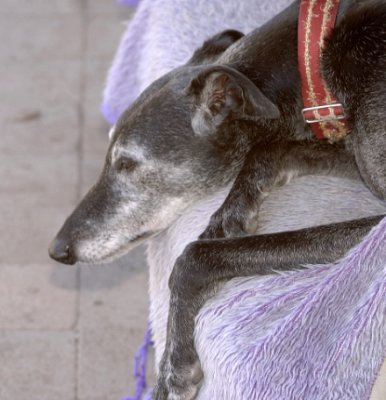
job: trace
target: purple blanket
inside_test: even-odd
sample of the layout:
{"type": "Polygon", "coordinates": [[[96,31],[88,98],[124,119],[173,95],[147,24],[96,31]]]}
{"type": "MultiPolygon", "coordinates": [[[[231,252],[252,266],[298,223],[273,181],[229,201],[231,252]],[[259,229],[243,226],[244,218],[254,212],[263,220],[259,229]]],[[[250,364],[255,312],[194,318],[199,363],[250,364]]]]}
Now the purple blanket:
{"type": "MultiPolygon", "coordinates": [[[[196,343],[206,377],[198,399],[262,400],[319,399],[359,400],[368,399],[383,361],[386,347],[386,219],[366,239],[342,260],[333,265],[311,266],[307,270],[271,277],[231,280],[202,310],[197,320],[196,343]]],[[[228,0],[194,1],[142,0],[136,14],[123,37],[109,74],[104,96],[103,113],[112,124],[142,90],[156,78],[187,60],[195,48],[211,35],[223,29],[232,28],[247,32],[262,23],[290,2],[286,0],[268,1],[246,0],[239,2],[228,0]]],[[[360,183],[323,177],[305,177],[269,196],[263,206],[260,232],[292,229],[385,212],[386,207],[372,196],[360,183]]],[[[189,241],[194,240],[204,228],[212,212],[220,205],[227,190],[208,199],[204,199],[166,231],[148,244],[150,275],[151,321],[158,362],[163,351],[169,294],[167,280],[175,259],[189,241]]],[[[385,388],[375,388],[372,399],[386,399],[385,388]]]]}

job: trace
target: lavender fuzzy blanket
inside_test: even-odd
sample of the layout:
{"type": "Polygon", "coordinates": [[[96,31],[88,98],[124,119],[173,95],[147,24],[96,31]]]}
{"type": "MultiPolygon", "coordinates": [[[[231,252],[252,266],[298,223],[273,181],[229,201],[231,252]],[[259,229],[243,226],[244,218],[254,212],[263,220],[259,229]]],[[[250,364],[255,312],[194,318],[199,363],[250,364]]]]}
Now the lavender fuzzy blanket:
{"type": "MultiPolygon", "coordinates": [[[[374,385],[384,359],[386,345],[386,219],[368,237],[343,259],[333,265],[311,266],[307,269],[278,276],[232,280],[202,309],[197,319],[196,342],[205,376],[199,396],[199,400],[252,400],[329,399],[346,400],[384,400],[386,396],[384,377],[378,378],[378,383],[374,385]]],[[[211,35],[223,29],[234,28],[247,32],[259,25],[288,4],[288,0],[267,1],[245,0],[238,2],[227,0],[196,1],[142,0],[135,16],[123,37],[109,74],[104,96],[103,111],[107,119],[113,124],[117,118],[148,84],[161,75],[187,60],[195,48],[211,35]]],[[[267,199],[262,208],[259,233],[299,228],[386,212],[386,206],[375,198],[358,182],[326,177],[303,177],[284,187],[276,189],[267,199]]],[[[167,280],[174,262],[187,243],[195,239],[206,225],[212,212],[222,203],[228,188],[210,198],[203,199],[164,232],[148,244],[148,258],[150,269],[150,291],[151,305],[150,316],[158,363],[164,348],[169,295],[167,280]]]]}

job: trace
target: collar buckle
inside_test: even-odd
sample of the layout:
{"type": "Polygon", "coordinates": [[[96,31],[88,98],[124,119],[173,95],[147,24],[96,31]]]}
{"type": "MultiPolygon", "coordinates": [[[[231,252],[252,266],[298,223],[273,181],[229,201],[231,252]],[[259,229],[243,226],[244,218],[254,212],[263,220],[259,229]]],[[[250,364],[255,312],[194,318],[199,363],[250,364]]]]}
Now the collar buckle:
{"type": "Polygon", "coordinates": [[[326,122],[341,120],[347,119],[345,114],[344,109],[341,103],[335,103],[331,104],[304,108],[302,111],[303,117],[306,123],[311,124],[326,122]]]}

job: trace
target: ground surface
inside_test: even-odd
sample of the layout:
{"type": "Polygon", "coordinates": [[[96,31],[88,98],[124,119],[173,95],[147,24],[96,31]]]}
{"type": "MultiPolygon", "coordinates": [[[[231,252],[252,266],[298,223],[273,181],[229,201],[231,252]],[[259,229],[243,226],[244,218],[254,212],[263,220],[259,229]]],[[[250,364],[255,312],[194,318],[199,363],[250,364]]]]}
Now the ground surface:
{"type": "Polygon", "coordinates": [[[120,36],[125,28],[123,21],[133,13],[127,8],[117,6],[115,0],[0,0],[0,34],[3,39],[0,48],[0,122],[1,126],[0,161],[0,400],[115,400],[132,392],[131,364],[133,355],[142,338],[147,316],[147,272],[141,248],[117,263],[101,267],[80,266],[68,267],[54,263],[47,257],[47,247],[62,222],[96,178],[101,168],[107,144],[107,127],[99,112],[103,82],[120,36]]]}

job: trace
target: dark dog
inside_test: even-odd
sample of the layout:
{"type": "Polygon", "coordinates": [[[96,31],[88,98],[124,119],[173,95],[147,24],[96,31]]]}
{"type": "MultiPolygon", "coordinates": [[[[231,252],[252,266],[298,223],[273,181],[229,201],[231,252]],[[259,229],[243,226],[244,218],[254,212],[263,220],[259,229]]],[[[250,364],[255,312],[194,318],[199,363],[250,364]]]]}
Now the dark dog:
{"type": "MultiPolygon", "coordinates": [[[[202,238],[225,237],[254,231],[257,211],[264,195],[274,184],[300,174],[319,173],[361,177],[372,191],[382,198],[386,198],[386,133],[383,120],[386,105],[386,2],[378,0],[342,0],[335,31],[328,39],[321,61],[322,72],[327,84],[344,106],[352,131],[343,142],[332,144],[317,141],[303,120],[300,82],[297,60],[297,23],[299,4],[295,3],[266,25],[246,36],[230,31],[216,36],[196,52],[188,64],[173,71],[150,86],[123,116],[114,130],[104,170],[99,181],[68,219],[50,248],[51,257],[65,263],[106,260],[128,251],[138,243],[166,228],[178,215],[199,198],[221,188],[236,178],[233,188],[223,206],[212,218],[202,238]]],[[[363,238],[382,217],[371,218],[279,234],[200,240],[189,245],[177,262],[170,279],[171,297],[167,342],[155,395],[155,399],[193,399],[202,375],[193,339],[194,318],[206,299],[214,293],[220,283],[233,277],[271,273],[275,270],[292,269],[302,264],[331,262],[338,259],[363,238]]]]}

